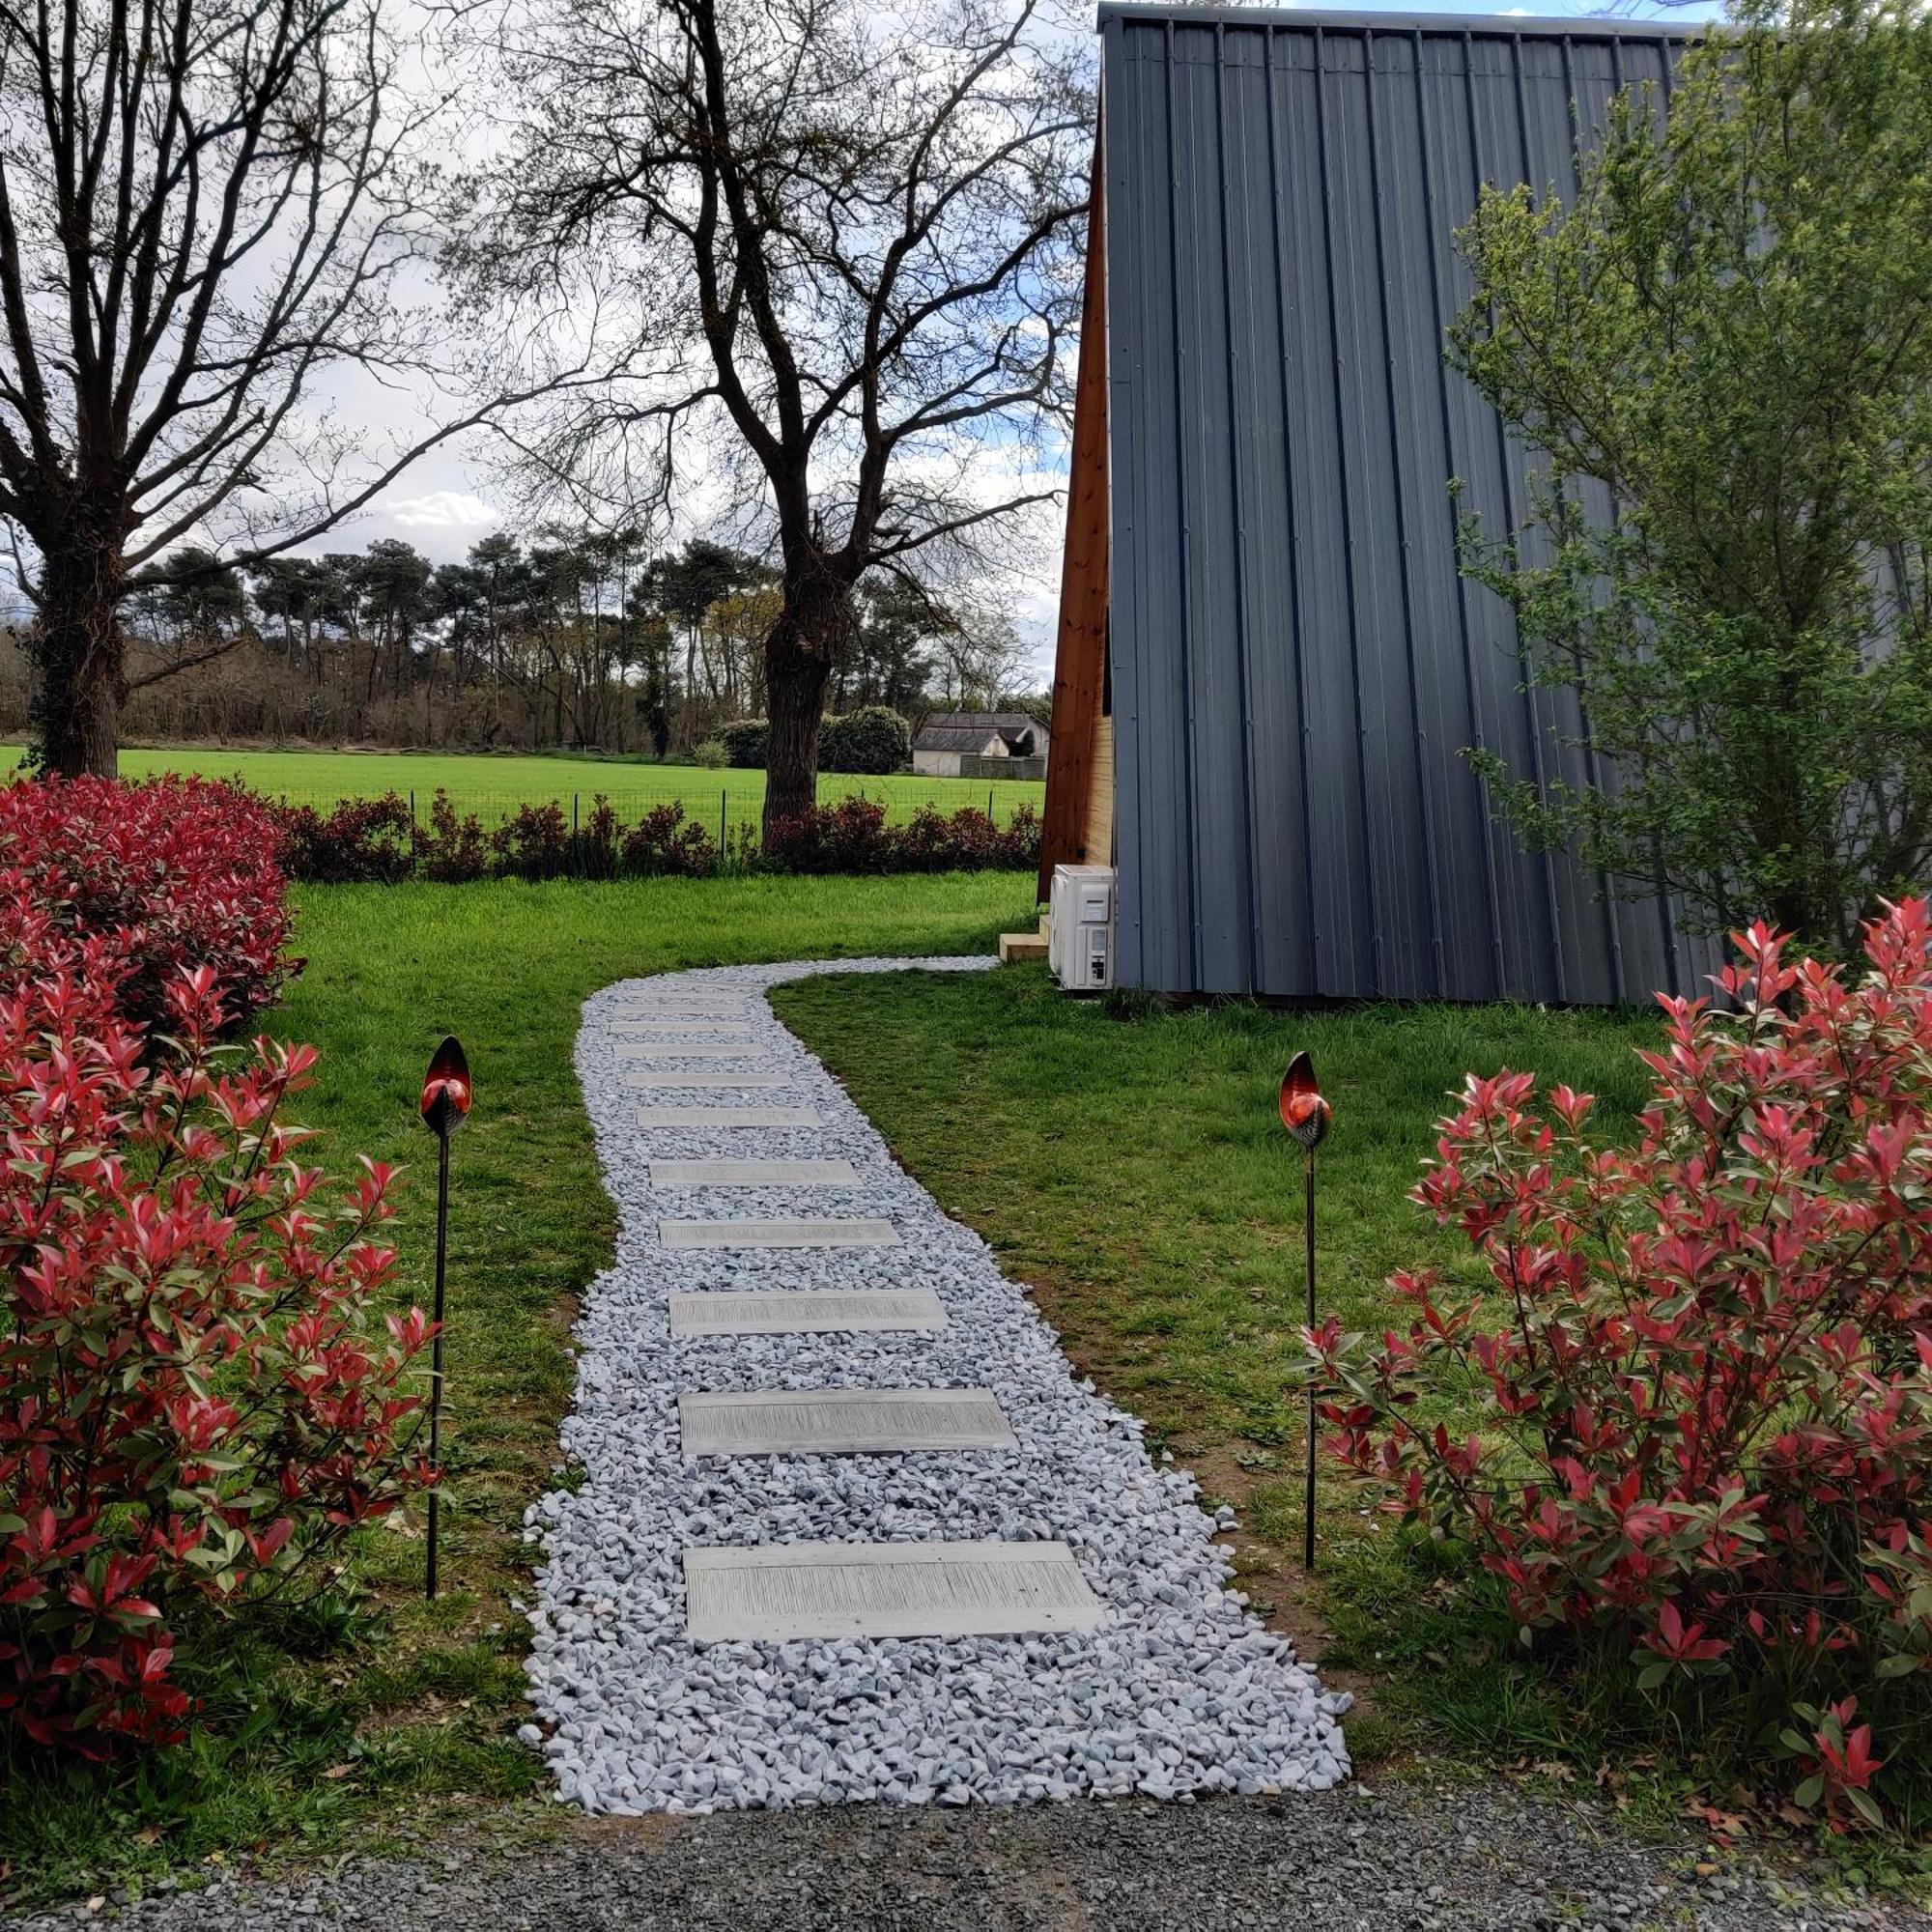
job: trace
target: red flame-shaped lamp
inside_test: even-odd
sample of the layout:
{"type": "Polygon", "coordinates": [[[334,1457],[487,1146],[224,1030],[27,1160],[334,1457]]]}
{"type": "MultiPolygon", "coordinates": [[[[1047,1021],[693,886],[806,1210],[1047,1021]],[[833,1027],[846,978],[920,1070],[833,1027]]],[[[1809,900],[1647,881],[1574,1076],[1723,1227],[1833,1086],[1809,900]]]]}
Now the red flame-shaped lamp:
{"type": "MultiPolygon", "coordinates": [[[[446,1037],[433,1055],[424,1079],[419,1108],[422,1120],[440,1143],[434,1300],[429,1461],[440,1470],[440,1411],[443,1383],[443,1343],[451,1135],[468,1116],[471,1102],[470,1078],[466,1056],[456,1037],[446,1037]]],[[[440,1483],[430,1491],[426,1572],[426,1596],[433,1601],[438,1594],[440,1483]]]]}
{"type": "MultiPolygon", "coordinates": [[[[1316,1151],[1328,1131],[1332,1111],[1318,1083],[1310,1055],[1304,1050],[1295,1054],[1280,1083],[1277,1108],[1285,1128],[1304,1152],[1304,1279],[1307,1325],[1312,1329],[1316,1321],[1316,1151]]],[[[1316,1511],[1317,1395],[1311,1380],[1308,1396],[1304,1510],[1304,1566],[1311,1574],[1315,1568],[1316,1511]]]]}

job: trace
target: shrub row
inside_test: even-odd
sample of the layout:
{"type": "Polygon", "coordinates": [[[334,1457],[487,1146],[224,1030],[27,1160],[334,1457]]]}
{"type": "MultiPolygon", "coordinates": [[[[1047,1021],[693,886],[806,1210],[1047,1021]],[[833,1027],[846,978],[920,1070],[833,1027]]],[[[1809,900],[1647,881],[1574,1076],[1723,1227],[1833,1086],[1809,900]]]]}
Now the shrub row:
{"type": "Polygon", "coordinates": [[[389,1172],[370,1164],[346,1190],[331,1189],[298,1158],[303,1132],[278,1119],[283,1101],[307,1084],[317,1057],[306,1045],[223,1044],[291,971],[277,821],[256,800],[223,785],[171,778],[132,786],[99,781],[21,783],[0,797],[0,1731],[85,1755],[178,1740],[194,1714],[177,1674],[177,1655],[198,1639],[218,1656],[217,1617],[285,1588],[294,1574],[433,1478],[414,1443],[420,1400],[405,1383],[431,1332],[420,1312],[376,1319],[394,1258],[373,1236],[388,1211],[389,1172]]]}
{"type": "Polygon", "coordinates": [[[558,803],[524,806],[501,825],[486,831],[474,814],[459,817],[444,792],[436,793],[426,826],[414,822],[409,804],[394,792],[379,799],[345,801],[326,815],[306,807],[279,810],[283,860],[291,877],[314,883],[392,882],[413,878],[455,884],[496,876],[526,879],[703,876],[764,869],[813,873],[965,870],[1035,867],[1039,851],[1039,820],[1024,806],[1005,829],[970,807],[948,817],[923,808],[904,826],[888,826],[883,806],[857,799],[814,810],[780,827],[771,855],[760,855],[755,828],[741,824],[721,850],[714,837],[674,803],[656,807],[627,828],[602,794],[576,827],[558,803]]]}
{"type": "Polygon", "coordinates": [[[775,827],[770,859],[780,868],[804,873],[922,872],[1036,867],[1038,859],[1041,824],[1030,807],[1021,807],[1005,829],[978,809],[965,808],[949,817],[923,807],[905,825],[888,825],[883,805],[857,798],[812,809],[775,827]]]}

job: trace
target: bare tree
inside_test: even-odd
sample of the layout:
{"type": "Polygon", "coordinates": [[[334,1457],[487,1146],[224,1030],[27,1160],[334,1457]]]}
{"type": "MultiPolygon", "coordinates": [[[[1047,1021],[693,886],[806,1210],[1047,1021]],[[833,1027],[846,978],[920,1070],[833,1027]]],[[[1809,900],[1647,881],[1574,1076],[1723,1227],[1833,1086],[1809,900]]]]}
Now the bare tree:
{"type": "Polygon", "coordinates": [[[814,801],[818,722],[829,673],[855,625],[854,589],[867,573],[981,567],[1019,511],[1056,495],[1037,457],[1062,405],[1063,337],[1074,311],[1094,125],[1080,35],[1049,30],[1033,0],[918,0],[885,11],[857,0],[537,0],[489,14],[490,99],[514,102],[524,118],[513,156],[487,181],[469,255],[478,299],[568,306],[612,356],[606,387],[573,393],[519,434],[526,467],[626,518],[668,507],[683,483],[723,473],[735,493],[733,512],[774,557],[782,592],[761,650],[770,727],[766,829],[814,801]]]}
{"type": "MultiPolygon", "coordinates": [[[[410,294],[434,240],[423,214],[433,179],[418,156],[436,101],[399,102],[397,57],[373,0],[0,0],[0,509],[36,618],[27,642],[37,672],[36,724],[45,762],[61,773],[115,771],[118,711],[128,691],[120,608],[135,574],[172,554],[257,561],[315,535],[372,497],[428,446],[487,416],[505,397],[469,403],[423,426],[420,389],[403,412],[419,430],[372,456],[325,413],[302,407],[327,373],[352,363],[389,383],[437,379],[435,318],[410,294]]],[[[143,574],[151,588],[168,578],[167,562],[143,574]]]]}

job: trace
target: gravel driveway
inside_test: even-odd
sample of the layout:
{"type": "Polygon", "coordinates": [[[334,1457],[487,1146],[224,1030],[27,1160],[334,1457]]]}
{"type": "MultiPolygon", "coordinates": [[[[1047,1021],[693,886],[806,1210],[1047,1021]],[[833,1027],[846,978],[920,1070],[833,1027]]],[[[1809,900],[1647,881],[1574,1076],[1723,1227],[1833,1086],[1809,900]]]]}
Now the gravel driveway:
{"type": "Polygon", "coordinates": [[[115,1899],[6,1921],[23,1932],[62,1932],[107,1923],[153,1932],[278,1932],[291,1925],[488,1928],[488,1932],[1556,1932],[1556,1928],[1709,1928],[1709,1932],[1901,1932],[1932,1922],[1908,1907],[1831,1894],[1816,1878],[1711,1851],[1689,1837],[1646,1845],[1588,1805],[1545,1804],[1499,1785],[1434,1791],[1427,1784],[1187,1804],[1090,1801],[1002,1809],[863,1805],[575,1825],[558,1843],[504,1854],[472,1830],[404,1861],[349,1862],[304,1880],[271,1886],[235,1875],[199,1893],[160,1895],[125,1910],[115,1899]]]}

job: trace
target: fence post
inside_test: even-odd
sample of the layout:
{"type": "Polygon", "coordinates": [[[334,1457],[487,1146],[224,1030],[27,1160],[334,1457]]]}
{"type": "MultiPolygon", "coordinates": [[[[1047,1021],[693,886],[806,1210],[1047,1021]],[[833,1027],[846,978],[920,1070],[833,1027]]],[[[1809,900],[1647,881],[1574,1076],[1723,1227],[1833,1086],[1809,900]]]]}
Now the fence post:
{"type": "Polygon", "coordinates": [[[986,814],[990,822],[994,816],[994,789],[989,784],[987,810],[986,814]]]}
{"type": "Polygon", "coordinates": [[[410,810],[412,831],[417,825],[418,821],[417,817],[416,795],[415,789],[412,787],[410,794],[410,810]]]}
{"type": "Polygon", "coordinates": [[[719,850],[720,863],[722,867],[725,850],[727,835],[726,828],[726,817],[728,806],[728,787],[721,787],[721,806],[719,850]]]}

